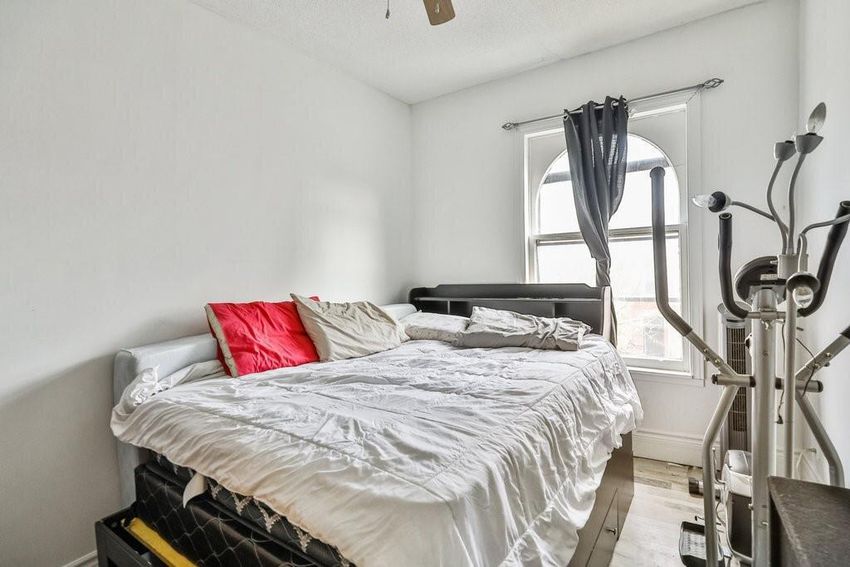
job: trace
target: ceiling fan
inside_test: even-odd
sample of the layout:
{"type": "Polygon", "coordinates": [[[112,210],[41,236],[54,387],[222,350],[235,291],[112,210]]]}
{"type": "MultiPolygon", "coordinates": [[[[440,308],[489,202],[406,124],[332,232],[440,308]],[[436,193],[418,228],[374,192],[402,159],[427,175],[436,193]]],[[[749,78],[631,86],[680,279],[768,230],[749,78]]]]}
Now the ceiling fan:
{"type": "MultiPolygon", "coordinates": [[[[429,20],[430,24],[434,26],[442,24],[452,20],[455,16],[452,0],[423,0],[429,20]]],[[[387,8],[385,18],[390,19],[390,11],[389,0],[387,0],[387,8]]]]}
{"type": "Polygon", "coordinates": [[[451,20],[455,17],[455,13],[451,0],[423,0],[429,20],[430,24],[434,26],[442,24],[451,20]]]}

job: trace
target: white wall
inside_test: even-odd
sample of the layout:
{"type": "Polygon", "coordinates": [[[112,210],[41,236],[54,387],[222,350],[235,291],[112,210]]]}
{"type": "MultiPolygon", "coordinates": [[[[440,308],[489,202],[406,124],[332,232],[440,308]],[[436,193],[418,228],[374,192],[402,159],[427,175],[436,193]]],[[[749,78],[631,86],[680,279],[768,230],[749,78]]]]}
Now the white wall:
{"type": "MultiPolygon", "coordinates": [[[[850,199],[850,170],[847,166],[847,156],[850,149],[847,134],[850,129],[850,51],[850,3],[843,0],[803,0],[801,4],[800,33],[800,116],[801,131],[805,118],[817,102],[824,101],[828,106],[827,121],[821,133],[826,138],[817,151],[807,161],[799,192],[804,223],[833,217],[840,200],[850,199]]],[[[838,256],[826,303],[810,320],[803,323],[811,346],[818,351],[825,346],[850,324],[850,303],[847,298],[850,287],[850,238],[838,256]]],[[[850,425],[847,414],[850,390],[850,353],[846,352],[818,376],[825,381],[825,392],[818,397],[823,421],[842,457],[845,469],[850,468],[850,425]]],[[[820,230],[812,240],[812,269],[816,268],[826,231],[820,230]]]]}
{"type": "Polygon", "coordinates": [[[166,0],[79,0],[75,2],[13,0],[0,2],[0,369],[0,504],[0,565],[61,565],[94,550],[94,520],[115,511],[119,503],[114,441],[107,427],[111,405],[111,364],[117,349],[206,330],[202,307],[206,301],[285,298],[290,290],[336,298],[399,299],[411,280],[410,108],[304,56],[189,3],[166,0]]]}
{"type": "MultiPolygon", "coordinates": [[[[762,203],[764,187],[772,169],[772,142],[787,137],[794,127],[797,111],[797,1],[774,0],[716,16],[642,39],[414,105],[414,183],[416,222],[416,273],[419,283],[518,281],[523,279],[523,195],[522,150],[517,133],[505,133],[499,126],[506,121],[551,114],[607,94],[635,96],[691,84],[716,76],[726,79],[725,85],[702,96],[702,191],[724,188],[743,200],[762,203]]],[[[636,444],[646,454],[678,460],[698,458],[698,443],[718,395],[717,387],[678,382],[640,380],[638,385],[647,416],[636,444]]],[[[707,219],[702,233],[705,310],[708,338],[716,337],[715,308],[720,299],[716,275],[716,220],[707,219]]],[[[735,227],[736,262],[776,251],[779,237],[751,218],[747,228],[740,223],[735,227]]]]}
{"type": "MultiPolygon", "coordinates": [[[[840,0],[802,0],[773,0],[426,102],[410,108],[248,29],[227,22],[189,3],[168,1],[82,0],[75,2],[0,1],[0,360],[6,373],[0,384],[0,564],[60,565],[94,549],[92,521],[114,510],[119,500],[113,440],[106,426],[111,405],[111,361],[117,348],[204,331],[203,302],[283,297],[291,290],[337,298],[368,296],[379,301],[395,300],[412,284],[523,280],[522,152],[516,136],[498,128],[502,122],[550,113],[607,94],[639,95],[720,76],[728,82],[702,99],[702,191],[723,188],[744,199],[760,203],[772,163],[771,143],[794,132],[802,109],[823,98],[830,106],[825,142],[805,180],[831,189],[805,203],[813,215],[831,214],[849,175],[841,166],[838,133],[850,129],[850,77],[846,72],[848,6],[840,0]]],[[[641,378],[639,386],[647,415],[638,443],[678,460],[691,459],[717,395],[716,387],[641,378]]],[[[850,458],[850,437],[841,410],[850,393],[847,362],[824,371],[829,388],[822,411],[847,462],[850,458]]],[[[845,250],[812,342],[821,346],[850,321],[841,290],[850,285],[850,258],[845,250]]],[[[702,231],[707,336],[714,337],[716,223],[709,221],[702,231]]],[[[776,250],[776,238],[754,222],[736,226],[736,261],[776,250]]]]}

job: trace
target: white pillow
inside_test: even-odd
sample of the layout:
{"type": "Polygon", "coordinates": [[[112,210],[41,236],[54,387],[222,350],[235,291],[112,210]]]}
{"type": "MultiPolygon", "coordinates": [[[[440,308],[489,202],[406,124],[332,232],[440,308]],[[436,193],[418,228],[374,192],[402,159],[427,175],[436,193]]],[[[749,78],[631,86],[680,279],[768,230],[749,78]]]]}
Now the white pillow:
{"type": "Polygon", "coordinates": [[[401,325],[380,307],[369,302],[337,303],[314,301],[306,297],[291,294],[304,327],[314,344],[321,362],[359,357],[395,348],[408,339],[401,325]]]}
{"type": "Polygon", "coordinates": [[[435,313],[417,312],[400,319],[406,334],[413,340],[436,340],[454,344],[459,333],[465,330],[469,322],[469,318],[465,317],[435,313]]]}

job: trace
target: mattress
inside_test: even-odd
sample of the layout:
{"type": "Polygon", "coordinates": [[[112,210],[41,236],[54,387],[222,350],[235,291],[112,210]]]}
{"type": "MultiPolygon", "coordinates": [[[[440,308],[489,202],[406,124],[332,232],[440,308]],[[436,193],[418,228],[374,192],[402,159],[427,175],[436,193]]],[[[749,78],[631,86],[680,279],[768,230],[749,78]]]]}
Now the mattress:
{"type": "Polygon", "coordinates": [[[640,403],[625,364],[608,342],[590,335],[577,352],[543,351],[520,348],[462,349],[434,341],[411,341],[398,348],[363,358],[279,370],[235,379],[213,379],[179,386],[154,396],[127,415],[113,415],[112,430],[122,441],[163,454],[174,463],[191,468],[239,495],[249,495],[315,538],[334,545],[343,556],[363,567],[390,565],[510,566],[565,565],[578,542],[577,532],[587,520],[610,453],[643,416],[640,403]]]}
{"type": "MultiPolygon", "coordinates": [[[[290,548],[299,550],[309,560],[323,567],[354,567],[335,548],[315,538],[305,531],[292,524],[289,520],[272,510],[266,505],[252,497],[232,492],[213,479],[206,479],[208,497],[261,532],[266,533],[290,548]]],[[[186,486],[196,473],[192,469],[174,464],[161,454],[154,453],[150,460],[155,466],[154,471],[168,481],[174,492],[179,493],[181,504],[186,486]]],[[[143,496],[139,491],[137,480],[137,503],[143,496]]],[[[149,493],[143,489],[143,494],[149,493]]],[[[152,518],[142,518],[148,521],[152,518]]]]}

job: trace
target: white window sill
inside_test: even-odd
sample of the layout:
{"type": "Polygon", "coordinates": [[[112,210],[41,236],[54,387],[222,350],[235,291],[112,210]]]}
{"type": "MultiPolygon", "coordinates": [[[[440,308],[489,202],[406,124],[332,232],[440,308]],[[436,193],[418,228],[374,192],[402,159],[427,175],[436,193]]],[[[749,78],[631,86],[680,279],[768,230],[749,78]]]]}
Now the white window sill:
{"type": "Polygon", "coordinates": [[[677,371],[671,370],[629,366],[628,368],[631,375],[636,382],[650,382],[668,384],[679,386],[694,387],[705,387],[704,381],[695,376],[692,372],[677,371]]]}

